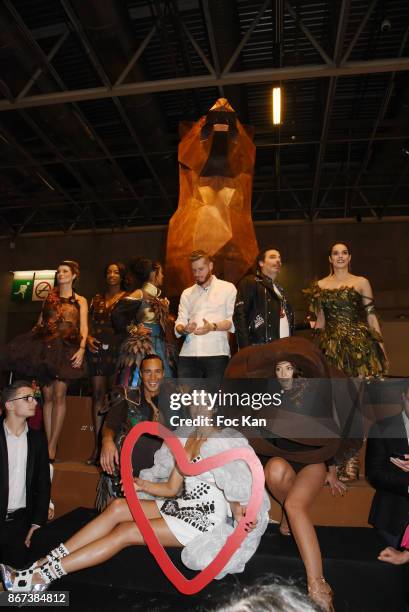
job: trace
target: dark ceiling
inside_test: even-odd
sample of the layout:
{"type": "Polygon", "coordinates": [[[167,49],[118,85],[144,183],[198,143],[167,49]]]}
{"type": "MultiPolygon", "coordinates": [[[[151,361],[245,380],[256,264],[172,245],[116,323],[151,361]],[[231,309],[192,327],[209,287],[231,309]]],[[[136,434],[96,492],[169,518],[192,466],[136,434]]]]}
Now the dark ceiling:
{"type": "Polygon", "coordinates": [[[1,0],[0,9],[0,234],[10,236],[31,232],[166,224],[178,203],[178,125],[181,120],[199,119],[221,95],[228,98],[242,122],[254,126],[257,151],[253,197],[253,219],[301,219],[409,215],[409,0],[177,0],[1,0]],[[271,125],[271,86],[282,80],[286,109],[280,129],[271,125]]]}

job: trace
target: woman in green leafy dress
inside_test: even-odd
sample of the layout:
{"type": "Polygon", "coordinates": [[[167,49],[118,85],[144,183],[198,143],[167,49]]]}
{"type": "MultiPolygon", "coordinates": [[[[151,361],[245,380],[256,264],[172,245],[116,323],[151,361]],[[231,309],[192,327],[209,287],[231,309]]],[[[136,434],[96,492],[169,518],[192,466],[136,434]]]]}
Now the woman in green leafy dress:
{"type": "MultiPolygon", "coordinates": [[[[329,253],[330,275],[315,282],[304,292],[309,296],[310,310],[316,317],[315,328],[319,346],[328,361],[351,377],[367,378],[383,376],[387,372],[388,362],[378,320],[375,311],[373,294],[369,281],[364,277],[350,274],[351,253],[346,243],[336,243],[331,248],[329,253]]],[[[344,465],[344,479],[353,479],[359,465],[355,457],[353,470],[344,465]]]]}

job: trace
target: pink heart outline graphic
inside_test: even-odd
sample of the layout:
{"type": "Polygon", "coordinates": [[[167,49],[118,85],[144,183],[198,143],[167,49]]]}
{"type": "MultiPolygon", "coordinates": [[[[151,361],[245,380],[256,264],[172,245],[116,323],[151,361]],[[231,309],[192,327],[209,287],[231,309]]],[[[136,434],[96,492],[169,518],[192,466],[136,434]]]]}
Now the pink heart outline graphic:
{"type": "Polygon", "coordinates": [[[194,463],[188,461],[185,450],[177,436],[170,430],[156,422],[144,421],[134,426],[125,439],[121,454],[121,474],[125,496],[135,522],[141,532],[147,546],[165,575],[172,584],[182,593],[186,595],[192,595],[199,592],[206,586],[220,573],[247,536],[246,523],[255,521],[263,498],[265,481],[263,468],[258,458],[252,449],[248,447],[241,447],[230,449],[194,463]],[[139,437],[145,433],[162,438],[174,455],[175,461],[182,473],[192,476],[203,473],[235,460],[242,460],[246,462],[252,474],[252,492],[246,511],[246,516],[242,518],[214,559],[192,579],[187,579],[176,567],[159,541],[143,511],[133,485],[132,462],[132,451],[139,437]]]}

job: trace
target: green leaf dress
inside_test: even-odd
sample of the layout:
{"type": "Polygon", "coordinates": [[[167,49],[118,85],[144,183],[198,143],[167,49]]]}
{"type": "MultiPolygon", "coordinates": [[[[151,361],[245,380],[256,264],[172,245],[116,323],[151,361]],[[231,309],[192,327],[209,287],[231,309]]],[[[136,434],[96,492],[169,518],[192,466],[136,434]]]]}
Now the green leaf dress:
{"type": "MultiPolygon", "coordinates": [[[[385,374],[387,369],[385,357],[380,345],[382,338],[378,332],[367,325],[365,308],[362,303],[362,297],[355,288],[346,286],[334,289],[322,289],[315,280],[310,287],[303,292],[309,297],[309,310],[317,316],[321,309],[325,316],[325,328],[317,331],[317,341],[327,360],[350,377],[366,377],[381,376],[385,374]]],[[[373,304],[369,305],[373,310],[373,304]]]]}

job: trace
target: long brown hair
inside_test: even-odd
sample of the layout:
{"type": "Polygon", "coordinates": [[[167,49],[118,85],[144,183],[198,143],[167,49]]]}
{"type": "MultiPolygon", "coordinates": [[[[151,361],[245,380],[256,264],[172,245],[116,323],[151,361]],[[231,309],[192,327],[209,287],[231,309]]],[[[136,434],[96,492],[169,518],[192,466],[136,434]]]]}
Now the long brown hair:
{"type": "MultiPolygon", "coordinates": [[[[328,252],[328,256],[331,257],[333,248],[337,245],[340,244],[346,247],[348,252],[348,255],[351,255],[351,250],[348,243],[347,243],[343,241],[339,241],[332,243],[331,247],[330,247],[328,252]]],[[[333,266],[331,262],[329,262],[329,267],[330,275],[334,274],[333,266]]],[[[348,262],[348,272],[351,272],[351,264],[352,263],[348,262]]]]}

